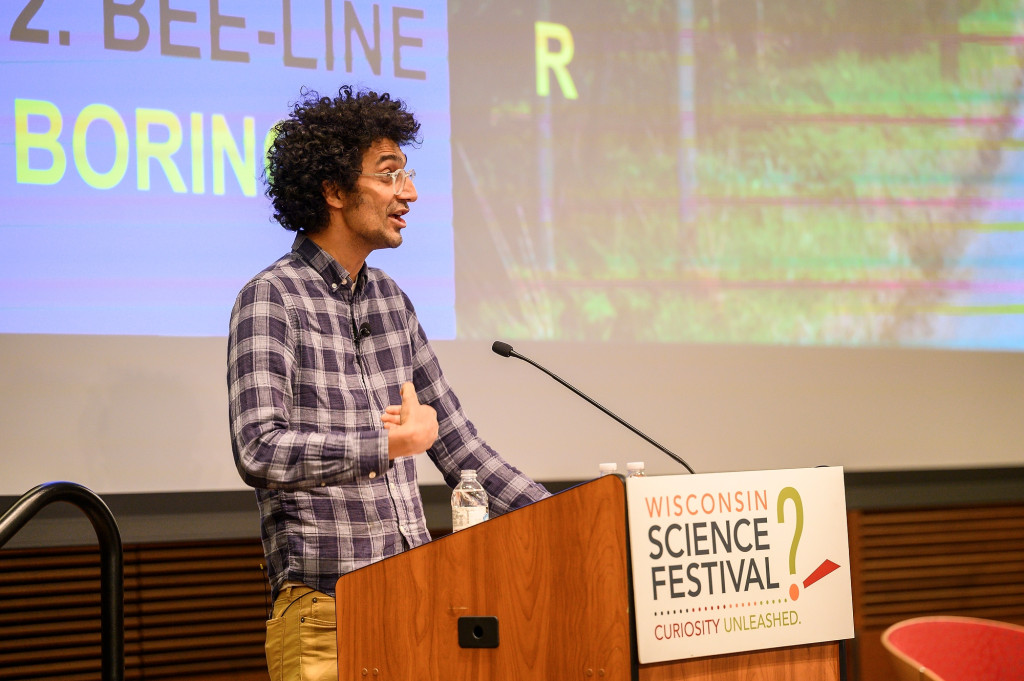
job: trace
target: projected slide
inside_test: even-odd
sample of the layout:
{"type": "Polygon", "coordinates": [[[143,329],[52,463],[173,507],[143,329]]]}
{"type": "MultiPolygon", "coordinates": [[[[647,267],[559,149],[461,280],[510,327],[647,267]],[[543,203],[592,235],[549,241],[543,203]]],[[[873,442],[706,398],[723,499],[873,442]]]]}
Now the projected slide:
{"type": "Polygon", "coordinates": [[[446,2],[411,0],[398,5],[338,2],[142,1],[17,0],[0,6],[2,82],[0,129],[0,246],[6,263],[0,275],[0,331],[18,333],[129,334],[224,336],[233,299],[246,280],[289,249],[293,235],[272,221],[260,178],[268,132],[305,86],[332,97],[343,82],[391,92],[409,101],[422,123],[423,146],[408,150],[420,197],[410,215],[405,247],[370,258],[410,290],[423,324],[435,339],[455,337],[447,25],[446,2]]]}
{"type": "Polygon", "coordinates": [[[304,85],[331,94],[344,82],[387,90],[408,101],[424,123],[422,148],[409,150],[420,194],[402,248],[370,256],[404,285],[433,339],[875,346],[1024,350],[1024,0],[548,0],[544,3],[329,0],[103,0],[11,0],[0,8],[3,29],[0,134],[0,241],[7,265],[0,274],[0,331],[20,333],[223,335],[232,298],[246,279],[287,250],[291,236],[272,222],[259,175],[267,132],[304,85]]]}
{"type": "Polygon", "coordinates": [[[542,18],[514,3],[492,3],[451,16],[452,94],[474,89],[473,101],[452,108],[457,256],[472,253],[479,267],[457,267],[459,337],[478,338],[953,347],[1024,350],[1024,163],[1022,3],[1017,0],[821,0],[708,0],[551,2],[542,18]],[[523,44],[538,50],[532,63],[520,59],[523,44]]]}

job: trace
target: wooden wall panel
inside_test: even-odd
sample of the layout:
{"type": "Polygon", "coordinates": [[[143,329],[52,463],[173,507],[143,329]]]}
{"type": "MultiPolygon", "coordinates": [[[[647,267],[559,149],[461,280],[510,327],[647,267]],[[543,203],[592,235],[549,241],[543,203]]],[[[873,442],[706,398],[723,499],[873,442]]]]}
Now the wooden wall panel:
{"type": "MultiPolygon", "coordinates": [[[[258,540],[124,546],[126,679],[223,679],[257,681],[267,678],[263,653],[264,624],[269,596],[264,586],[262,549],[258,540]]],[[[91,681],[100,678],[99,554],[96,547],[0,550],[0,680],[57,679],[64,681],[91,681]]]]}
{"type": "Polygon", "coordinates": [[[893,623],[912,617],[943,614],[987,618],[1024,624],[1024,505],[996,505],[959,508],[855,511],[848,513],[856,635],[853,658],[854,678],[869,681],[895,679],[887,655],[879,640],[882,632],[893,623]]]}
{"type": "MultiPolygon", "coordinates": [[[[881,631],[894,622],[919,615],[948,614],[983,617],[1024,624],[1024,504],[905,510],[856,510],[848,513],[856,638],[850,648],[850,681],[886,681],[893,678],[888,657],[880,643],[881,631]]],[[[263,651],[264,624],[268,595],[260,566],[263,560],[258,539],[125,546],[126,679],[188,679],[196,681],[266,681],[263,651]]],[[[100,660],[99,612],[99,559],[96,547],[0,550],[0,681],[55,679],[66,681],[92,681],[99,678],[100,660]]]]}

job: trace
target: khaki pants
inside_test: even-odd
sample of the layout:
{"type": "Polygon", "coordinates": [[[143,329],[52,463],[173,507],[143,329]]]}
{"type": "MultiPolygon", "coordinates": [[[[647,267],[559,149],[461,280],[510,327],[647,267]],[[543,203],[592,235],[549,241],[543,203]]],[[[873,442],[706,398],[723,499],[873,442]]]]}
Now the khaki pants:
{"type": "Polygon", "coordinates": [[[275,601],[272,619],[267,621],[266,654],[271,681],[338,681],[337,656],[337,631],[334,599],[305,585],[288,583],[284,586],[275,601]]]}

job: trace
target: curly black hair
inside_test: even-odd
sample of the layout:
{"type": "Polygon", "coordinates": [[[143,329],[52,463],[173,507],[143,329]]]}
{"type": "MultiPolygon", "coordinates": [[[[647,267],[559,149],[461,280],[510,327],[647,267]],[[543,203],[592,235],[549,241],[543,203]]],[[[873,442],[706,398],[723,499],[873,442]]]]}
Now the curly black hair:
{"type": "Polygon", "coordinates": [[[352,192],[362,167],[362,156],[376,140],[390,139],[400,146],[417,143],[420,125],[401,100],[393,100],[389,94],[356,89],[347,85],[341,87],[336,98],[322,97],[315,91],[303,89],[288,118],[274,126],[274,140],[268,149],[265,176],[267,184],[266,194],[273,204],[274,218],[286,229],[310,234],[323,230],[328,224],[327,206],[323,193],[323,182],[332,183],[344,193],[352,192]]]}

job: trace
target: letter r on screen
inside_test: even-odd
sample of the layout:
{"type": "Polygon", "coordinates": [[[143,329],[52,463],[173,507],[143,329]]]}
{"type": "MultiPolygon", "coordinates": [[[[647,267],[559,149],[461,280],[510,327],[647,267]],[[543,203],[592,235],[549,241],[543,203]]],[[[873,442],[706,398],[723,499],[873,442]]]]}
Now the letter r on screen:
{"type": "Polygon", "coordinates": [[[550,74],[554,74],[563,95],[567,99],[573,100],[579,97],[571,75],[567,68],[574,55],[574,44],[572,35],[568,27],[561,24],[539,21],[535,25],[535,41],[537,94],[542,97],[550,96],[550,74]],[[558,51],[550,51],[552,40],[558,44],[558,51]]]}

